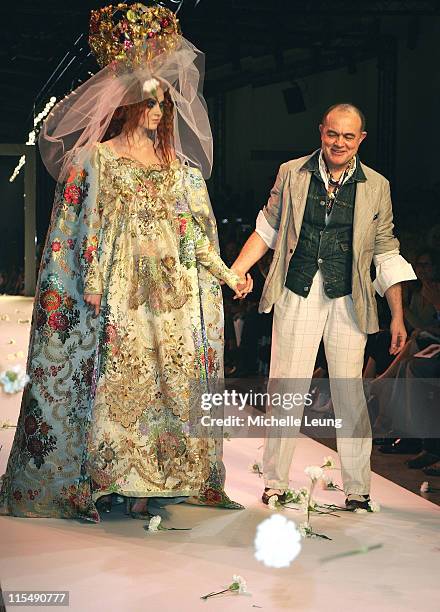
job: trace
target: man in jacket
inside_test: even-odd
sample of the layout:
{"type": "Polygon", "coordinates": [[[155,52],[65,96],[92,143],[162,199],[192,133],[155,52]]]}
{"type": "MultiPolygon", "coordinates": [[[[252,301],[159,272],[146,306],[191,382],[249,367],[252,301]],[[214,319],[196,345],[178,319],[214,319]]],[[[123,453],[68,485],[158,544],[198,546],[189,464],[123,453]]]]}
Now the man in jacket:
{"type": "MultiPolygon", "coordinates": [[[[358,148],[366,136],[364,115],[352,104],[337,104],[326,110],[320,126],[321,148],[310,155],[281,165],[267,204],[258,215],[256,229],[247,241],[233,266],[234,270],[243,275],[272,247],[274,254],[259,306],[259,312],[269,312],[274,304],[274,315],[270,377],[271,381],[290,381],[291,390],[303,396],[307,393],[321,339],[325,346],[335,416],[345,424],[337,433],[338,452],[340,457],[347,510],[368,509],[370,482],[371,431],[362,383],[362,371],[367,335],[378,331],[378,318],[374,291],[386,296],[392,315],[390,352],[396,355],[406,342],[400,281],[416,278],[412,268],[399,254],[399,241],[394,237],[389,181],[359,161],[358,148]],[[376,280],[372,283],[369,269],[373,260],[376,267],[376,280]]],[[[263,464],[266,488],[262,500],[267,504],[271,495],[278,495],[281,501],[289,484],[288,477],[297,435],[276,428],[266,436],[263,464]]]]}

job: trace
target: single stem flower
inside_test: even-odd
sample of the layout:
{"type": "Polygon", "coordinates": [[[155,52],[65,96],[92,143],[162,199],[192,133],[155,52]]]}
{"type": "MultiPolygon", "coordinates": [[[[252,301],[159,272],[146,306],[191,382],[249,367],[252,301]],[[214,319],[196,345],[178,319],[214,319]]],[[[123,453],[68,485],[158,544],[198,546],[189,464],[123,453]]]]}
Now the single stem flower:
{"type": "Polygon", "coordinates": [[[191,530],[191,528],[182,528],[168,527],[164,527],[161,523],[161,518],[158,514],[150,518],[148,524],[143,528],[147,531],[154,532],[160,531],[175,530],[191,530]]]}
{"type": "Polygon", "coordinates": [[[325,456],[323,460],[323,465],[320,467],[323,469],[333,469],[335,468],[335,464],[334,460],[332,456],[325,456]]]}
{"type": "Polygon", "coordinates": [[[262,466],[260,462],[256,461],[254,461],[254,463],[250,465],[250,471],[259,475],[260,478],[263,475],[262,466]]]}
{"type": "Polygon", "coordinates": [[[342,558],[349,556],[360,554],[365,554],[373,550],[377,549],[382,548],[383,544],[374,544],[376,545],[364,546],[360,548],[341,553],[338,553],[321,559],[321,563],[323,563],[342,558]]]}
{"type": "Polygon", "coordinates": [[[307,521],[302,523],[299,526],[299,530],[302,536],[306,538],[319,538],[328,540],[332,540],[330,538],[324,534],[320,534],[316,532],[314,532],[309,522],[307,521]]]}
{"type": "Polygon", "coordinates": [[[229,592],[240,594],[248,594],[246,581],[241,576],[237,575],[233,575],[232,579],[232,583],[225,589],[218,591],[209,593],[201,597],[201,599],[206,600],[211,597],[229,592]]]}
{"type": "Polygon", "coordinates": [[[268,507],[272,510],[277,510],[282,507],[282,505],[279,501],[278,495],[272,495],[269,499],[268,503],[268,507]]]}

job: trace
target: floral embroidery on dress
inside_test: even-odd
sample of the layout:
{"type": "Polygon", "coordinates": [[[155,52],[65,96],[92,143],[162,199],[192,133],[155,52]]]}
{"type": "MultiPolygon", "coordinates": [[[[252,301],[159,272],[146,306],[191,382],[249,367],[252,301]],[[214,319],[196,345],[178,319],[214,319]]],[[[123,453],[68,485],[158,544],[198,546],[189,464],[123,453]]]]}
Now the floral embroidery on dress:
{"type": "Polygon", "coordinates": [[[73,169],[65,185],[58,186],[37,287],[29,352],[29,383],[24,392],[19,424],[0,493],[0,512],[26,516],[80,517],[93,521],[100,520],[93,501],[109,491],[131,496],[186,496],[197,503],[235,507],[223,491],[224,475],[221,441],[191,436],[189,417],[191,392],[194,385],[207,389],[210,381],[223,375],[223,316],[219,278],[234,287],[239,279],[221,260],[217,248],[215,223],[210,220],[207,189],[199,172],[174,162],[169,166],[147,168],[125,158],[117,159],[105,145],[99,145],[86,167],[73,169]],[[98,317],[84,303],[84,293],[101,293],[101,309],[98,317]],[[42,477],[36,486],[35,467],[42,477]]]}
{"type": "Polygon", "coordinates": [[[77,301],[71,296],[66,293],[62,284],[58,276],[54,274],[48,276],[47,280],[42,282],[40,295],[37,303],[36,318],[37,329],[40,331],[43,341],[46,340],[55,332],[63,344],[69,339],[73,330],[79,324],[79,311],[76,307],[77,301]]]}

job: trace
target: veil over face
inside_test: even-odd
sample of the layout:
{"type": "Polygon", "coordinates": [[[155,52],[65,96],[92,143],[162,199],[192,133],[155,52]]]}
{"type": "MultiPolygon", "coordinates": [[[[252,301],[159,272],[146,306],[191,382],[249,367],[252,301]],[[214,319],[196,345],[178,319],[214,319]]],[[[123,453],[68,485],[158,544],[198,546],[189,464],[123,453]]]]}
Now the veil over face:
{"type": "Polygon", "coordinates": [[[174,141],[172,145],[182,163],[199,169],[204,178],[209,178],[212,169],[213,153],[212,135],[205,101],[202,94],[204,75],[204,54],[181,35],[173,35],[173,50],[162,52],[141,62],[132,62],[129,50],[123,59],[115,60],[103,68],[58,103],[46,119],[39,136],[39,147],[44,164],[51,175],[59,182],[65,181],[72,164],[84,165],[90,158],[97,142],[101,142],[117,107],[143,102],[150,95],[143,85],[154,78],[160,81],[162,88],[168,90],[174,104],[174,141]]]}

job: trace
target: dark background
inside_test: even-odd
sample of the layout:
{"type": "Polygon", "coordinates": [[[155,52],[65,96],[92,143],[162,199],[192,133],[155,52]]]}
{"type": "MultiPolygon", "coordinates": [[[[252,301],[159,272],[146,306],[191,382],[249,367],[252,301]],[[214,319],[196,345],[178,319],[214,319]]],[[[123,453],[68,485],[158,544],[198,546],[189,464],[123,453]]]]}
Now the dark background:
{"type": "MultiPolygon", "coordinates": [[[[324,109],[335,102],[351,102],[361,107],[367,117],[368,137],[361,149],[362,160],[387,176],[392,183],[396,223],[404,254],[408,255],[425,241],[429,228],[440,222],[438,157],[440,80],[439,66],[440,8],[439,1],[334,1],[202,0],[185,0],[179,14],[184,35],[206,53],[206,94],[214,136],[214,172],[208,184],[219,223],[226,233],[239,225],[246,232],[265,201],[280,162],[310,152],[319,146],[318,123],[324,109]]],[[[39,113],[51,95],[64,96],[97,68],[86,44],[90,9],[105,6],[108,2],[49,0],[19,0],[3,14],[0,44],[0,143],[24,143],[32,126],[34,104],[39,113]],[[38,95],[62,58],[69,52],[70,66],[59,81],[38,95]]],[[[12,185],[8,180],[19,158],[0,157],[0,268],[23,265],[23,171],[12,185]]],[[[37,244],[44,242],[53,197],[53,183],[40,163],[38,170],[37,244]]],[[[172,1],[162,3],[172,8],[172,1]]]]}

